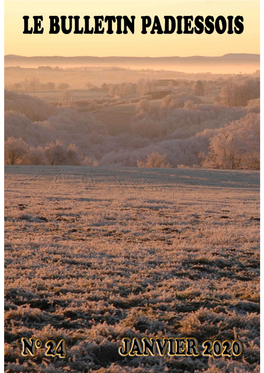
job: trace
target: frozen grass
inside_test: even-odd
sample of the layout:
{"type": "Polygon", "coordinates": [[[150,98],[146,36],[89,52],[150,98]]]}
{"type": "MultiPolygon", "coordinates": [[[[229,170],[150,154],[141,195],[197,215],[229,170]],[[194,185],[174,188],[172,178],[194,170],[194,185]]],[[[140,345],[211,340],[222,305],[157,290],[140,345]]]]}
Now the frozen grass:
{"type": "Polygon", "coordinates": [[[242,373],[259,371],[259,172],[170,169],[97,168],[58,166],[7,166],[5,190],[5,290],[6,294],[5,329],[5,372],[88,372],[113,373],[204,372],[208,373],[227,372],[242,373]],[[240,339],[244,345],[244,354],[239,358],[171,357],[145,357],[125,358],[118,355],[122,337],[196,337],[200,344],[207,339],[240,339]],[[34,337],[42,339],[66,340],[67,355],[65,359],[44,357],[44,348],[39,349],[35,358],[22,357],[20,337],[34,337]]]}

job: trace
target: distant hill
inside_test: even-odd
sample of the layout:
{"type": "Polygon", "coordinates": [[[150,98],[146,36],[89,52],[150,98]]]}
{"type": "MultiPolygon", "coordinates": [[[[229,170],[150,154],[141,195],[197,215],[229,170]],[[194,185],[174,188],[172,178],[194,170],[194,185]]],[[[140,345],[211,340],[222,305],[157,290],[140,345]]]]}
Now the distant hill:
{"type": "Polygon", "coordinates": [[[260,54],[226,54],[226,55],[214,57],[201,56],[181,57],[176,56],[172,57],[117,57],[113,56],[107,57],[79,56],[73,57],[51,56],[35,56],[29,57],[14,55],[7,55],[4,57],[5,67],[15,66],[26,67],[51,66],[68,67],[119,67],[139,69],[166,69],[189,72],[193,72],[236,73],[243,72],[252,73],[260,68],[260,54]]]}

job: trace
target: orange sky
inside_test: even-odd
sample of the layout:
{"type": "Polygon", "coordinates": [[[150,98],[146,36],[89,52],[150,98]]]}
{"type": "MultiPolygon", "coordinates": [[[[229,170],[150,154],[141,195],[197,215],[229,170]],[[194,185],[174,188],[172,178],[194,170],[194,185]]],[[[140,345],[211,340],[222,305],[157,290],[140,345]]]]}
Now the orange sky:
{"type": "Polygon", "coordinates": [[[219,56],[228,53],[260,53],[260,1],[225,1],[221,0],[207,1],[196,0],[192,1],[89,1],[59,1],[37,0],[33,1],[15,0],[5,0],[5,54],[14,54],[27,56],[48,55],[75,56],[79,55],[102,56],[190,56],[194,55],[219,56]],[[220,35],[215,33],[210,35],[204,33],[200,35],[193,34],[189,35],[177,35],[179,34],[163,35],[141,35],[141,18],[145,15],[153,16],[158,15],[161,21],[165,15],[190,15],[215,16],[242,15],[244,19],[244,31],[241,35],[234,34],[230,35],[226,33],[220,35]],[[88,14],[91,18],[95,15],[136,15],[135,34],[120,35],[112,34],[95,35],[73,34],[65,35],[61,33],[54,35],[49,34],[49,15],[78,15],[82,17],[88,14]],[[24,22],[23,15],[43,15],[44,34],[40,35],[23,35],[24,22]]]}

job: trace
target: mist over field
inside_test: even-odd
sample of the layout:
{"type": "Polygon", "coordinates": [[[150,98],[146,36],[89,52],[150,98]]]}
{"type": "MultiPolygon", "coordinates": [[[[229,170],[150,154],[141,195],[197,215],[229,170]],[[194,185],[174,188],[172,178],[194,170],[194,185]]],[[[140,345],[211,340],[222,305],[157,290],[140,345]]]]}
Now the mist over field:
{"type": "Polygon", "coordinates": [[[252,73],[259,69],[260,57],[258,54],[245,54],[247,53],[234,54],[230,53],[222,56],[213,56],[215,57],[201,56],[179,57],[178,56],[164,57],[117,57],[113,56],[105,57],[81,56],[72,57],[52,56],[36,56],[28,57],[16,55],[5,55],[5,67],[20,66],[24,68],[43,66],[49,65],[53,67],[60,66],[64,68],[96,67],[112,67],[114,66],[124,68],[143,69],[166,70],[179,71],[187,73],[225,73],[252,73]]]}

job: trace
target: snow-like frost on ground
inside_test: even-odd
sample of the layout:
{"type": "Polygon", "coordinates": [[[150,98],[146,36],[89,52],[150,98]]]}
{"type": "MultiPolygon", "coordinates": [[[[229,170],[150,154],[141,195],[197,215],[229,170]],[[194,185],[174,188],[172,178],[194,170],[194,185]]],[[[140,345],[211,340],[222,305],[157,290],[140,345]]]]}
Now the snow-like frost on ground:
{"type": "Polygon", "coordinates": [[[5,328],[6,372],[158,372],[259,372],[259,172],[179,169],[107,168],[67,166],[7,166],[5,186],[5,261],[6,323],[5,328]],[[207,339],[240,339],[244,345],[244,354],[238,358],[172,357],[144,357],[126,358],[119,356],[118,349],[124,336],[137,337],[196,337],[200,344],[207,339]],[[44,340],[65,338],[68,356],[64,359],[44,357],[45,349],[39,349],[35,358],[22,357],[20,337],[35,337],[44,340]]]}

